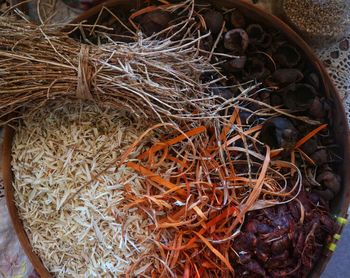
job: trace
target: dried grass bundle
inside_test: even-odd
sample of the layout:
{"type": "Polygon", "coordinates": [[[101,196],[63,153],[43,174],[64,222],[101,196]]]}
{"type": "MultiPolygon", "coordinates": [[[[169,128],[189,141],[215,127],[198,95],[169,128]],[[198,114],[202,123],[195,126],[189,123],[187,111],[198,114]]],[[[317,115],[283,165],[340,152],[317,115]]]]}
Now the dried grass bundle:
{"type": "Polygon", "coordinates": [[[204,58],[198,55],[197,43],[203,38],[196,38],[189,36],[180,40],[143,38],[141,34],[131,43],[109,41],[111,42],[98,46],[82,44],[55,30],[55,28],[35,26],[29,23],[15,21],[5,17],[0,17],[0,61],[1,65],[0,74],[0,116],[5,116],[20,108],[30,105],[41,106],[50,99],[80,98],[94,100],[100,105],[116,108],[125,108],[139,115],[154,118],[186,118],[193,117],[193,112],[196,111],[196,117],[212,116],[217,109],[211,96],[207,91],[209,84],[202,84],[200,78],[203,73],[216,71],[214,67],[204,58]]]}

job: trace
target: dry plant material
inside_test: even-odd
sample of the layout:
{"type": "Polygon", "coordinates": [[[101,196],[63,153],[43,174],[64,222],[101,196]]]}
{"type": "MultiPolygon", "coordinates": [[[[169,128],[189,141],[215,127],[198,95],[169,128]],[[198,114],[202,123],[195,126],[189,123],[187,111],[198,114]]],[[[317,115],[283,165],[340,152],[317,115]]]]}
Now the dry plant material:
{"type": "Polygon", "coordinates": [[[197,43],[202,39],[191,36],[177,40],[166,39],[144,38],[140,35],[135,37],[132,43],[111,41],[107,44],[99,46],[82,44],[72,39],[66,34],[56,31],[55,27],[41,27],[22,21],[18,21],[5,17],[0,17],[0,85],[1,89],[0,113],[2,117],[31,104],[42,105],[51,99],[79,98],[97,101],[102,106],[127,109],[141,116],[160,119],[167,118],[178,118],[205,117],[212,116],[218,108],[209,93],[205,93],[209,85],[201,82],[200,77],[203,73],[215,72],[215,68],[210,64],[208,60],[198,55],[197,43]],[[194,110],[198,111],[197,116],[192,115],[194,110]]]}
{"type": "MultiPolygon", "coordinates": [[[[237,18],[237,10],[217,10],[209,5],[196,5],[191,0],[172,5],[162,0],[160,6],[146,4],[136,11],[131,11],[127,20],[112,18],[126,29],[129,36],[122,42],[113,41],[113,34],[100,32],[105,28],[96,22],[93,26],[85,26],[90,34],[80,33],[89,46],[78,44],[62,34],[23,23],[9,24],[0,18],[3,46],[0,50],[0,60],[4,66],[4,71],[0,71],[0,84],[3,88],[0,109],[4,115],[19,108],[29,108],[46,103],[48,99],[73,97],[96,100],[99,105],[125,109],[139,119],[144,115],[159,122],[150,127],[144,127],[112,161],[106,167],[133,177],[125,187],[126,194],[117,199],[117,205],[121,204],[120,211],[130,211],[141,217],[151,234],[143,235],[153,240],[141,243],[143,250],[137,259],[128,262],[130,267],[122,269],[127,276],[164,277],[265,277],[301,277],[307,274],[321,255],[322,247],[329,240],[335,226],[329,214],[329,203],[340,190],[341,180],[336,169],[337,155],[335,141],[330,131],[332,114],[331,101],[324,94],[316,69],[310,67],[301,51],[287,41],[279,31],[253,22],[242,15],[237,18]],[[94,41],[107,42],[96,47],[88,40],[97,34],[94,41]],[[21,64],[23,70],[19,72],[13,63],[21,64]],[[140,35],[141,30],[150,37],[140,35]],[[34,74],[28,76],[29,67],[34,74]],[[137,183],[136,192],[132,183],[137,183]]],[[[57,199],[56,210],[61,214],[70,209],[83,193],[91,189],[93,183],[86,182],[57,199]]],[[[98,181],[105,173],[90,176],[98,181]]],[[[57,270],[65,267],[64,263],[56,266],[57,270]]],[[[34,160],[43,150],[38,148],[34,160]]],[[[140,243],[136,239],[131,236],[130,241],[140,243]]],[[[35,191],[29,196],[38,196],[35,191]]]]}
{"type": "MultiPolygon", "coordinates": [[[[19,213],[34,251],[38,254],[49,271],[56,277],[112,277],[122,275],[129,266],[151,249],[154,235],[150,220],[133,208],[124,209],[128,194],[132,194],[141,198],[145,193],[137,175],[125,167],[119,167],[115,173],[115,162],[119,155],[142,133],[146,126],[135,120],[133,116],[123,111],[100,110],[95,104],[84,104],[79,103],[60,103],[40,109],[18,126],[14,142],[12,166],[14,177],[15,198],[19,213]],[[81,185],[85,185],[74,198],[69,199],[81,185]]],[[[150,258],[147,263],[153,262],[150,258]]]]}
{"type": "MultiPolygon", "coordinates": [[[[295,165],[287,161],[271,160],[269,147],[264,145],[256,139],[261,129],[262,125],[242,126],[238,110],[235,110],[228,125],[221,125],[219,121],[190,128],[184,124],[178,132],[165,132],[161,130],[156,134],[162,134],[153,145],[149,147],[135,159],[125,162],[126,166],[140,174],[142,187],[147,188],[147,195],[140,197],[134,196],[126,207],[134,207],[146,212],[151,219],[160,238],[156,253],[153,249],[150,255],[157,258],[156,262],[161,262],[144,269],[144,275],[160,277],[177,277],[181,275],[188,277],[227,277],[235,272],[234,268],[230,260],[232,249],[231,243],[239,234],[247,213],[290,202],[298,196],[302,186],[301,173],[295,165]],[[296,172],[294,176],[290,175],[292,171],[296,172]]],[[[147,255],[140,263],[146,263],[148,259],[147,255]]],[[[132,270],[138,266],[134,265],[128,274],[133,274],[132,270]]]]}

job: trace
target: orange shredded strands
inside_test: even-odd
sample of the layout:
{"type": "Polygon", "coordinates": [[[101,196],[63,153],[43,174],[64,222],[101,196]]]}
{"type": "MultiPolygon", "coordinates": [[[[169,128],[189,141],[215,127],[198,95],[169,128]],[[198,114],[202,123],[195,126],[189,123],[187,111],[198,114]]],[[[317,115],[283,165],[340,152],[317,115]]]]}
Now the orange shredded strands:
{"type": "MultiPolygon", "coordinates": [[[[167,125],[159,126],[161,136],[157,136],[158,143],[143,148],[142,144],[138,147],[144,150],[136,159],[130,160],[123,155],[124,165],[131,168],[141,177],[140,181],[148,192],[143,196],[134,196],[130,192],[128,207],[141,210],[146,215],[151,218],[160,241],[155,243],[157,250],[153,250],[152,255],[157,254],[164,263],[151,270],[159,277],[169,272],[178,277],[219,277],[234,272],[229,259],[229,242],[233,235],[239,232],[239,227],[248,211],[256,209],[255,204],[259,202],[258,208],[264,207],[264,199],[283,202],[294,197],[301,185],[301,179],[297,178],[294,187],[288,191],[284,185],[291,172],[300,174],[290,162],[272,161],[273,157],[278,155],[282,150],[272,150],[267,146],[262,146],[256,139],[263,125],[242,126],[237,108],[228,122],[221,126],[207,126],[203,125],[189,129],[186,125],[170,133],[165,130],[167,125]],[[237,147],[236,141],[243,140],[245,145],[256,145],[254,149],[237,147]],[[286,176],[274,174],[282,169],[286,176]],[[240,130],[230,128],[236,123],[240,130]],[[249,163],[247,156],[255,157],[249,163]]],[[[134,148],[142,142],[139,140],[131,146],[134,148]]],[[[266,207],[271,206],[271,202],[266,202],[266,207]]]]}
{"type": "Polygon", "coordinates": [[[138,160],[139,158],[140,160],[148,156],[150,152],[151,153],[154,153],[161,150],[166,147],[168,147],[175,144],[180,142],[186,139],[204,132],[207,129],[203,126],[200,126],[189,131],[184,134],[182,134],[168,141],[163,143],[157,144],[151,148],[149,150],[138,156],[138,160]]]}
{"type": "Polygon", "coordinates": [[[328,127],[328,125],[326,124],[324,124],[322,125],[317,128],[313,130],[305,136],[298,141],[295,146],[295,148],[298,148],[314,136],[319,132],[324,129],[328,127]]]}
{"type": "Polygon", "coordinates": [[[209,241],[200,234],[196,232],[195,233],[208,247],[227,267],[229,270],[233,272],[233,269],[231,265],[227,259],[216,249],[215,249],[209,241]]]}
{"type": "MultiPolygon", "coordinates": [[[[138,172],[147,177],[151,180],[169,189],[173,189],[177,187],[176,185],[162,178],[151,171],[140,165],[138,165],[132,162],[129,162],[125,165],[127,165],[127,167],[131,168],[138,172]]],[[[185,191],[180,189],[179,191],[178,189],[178,193],[182,195],[186,195],[185,191]]]]}

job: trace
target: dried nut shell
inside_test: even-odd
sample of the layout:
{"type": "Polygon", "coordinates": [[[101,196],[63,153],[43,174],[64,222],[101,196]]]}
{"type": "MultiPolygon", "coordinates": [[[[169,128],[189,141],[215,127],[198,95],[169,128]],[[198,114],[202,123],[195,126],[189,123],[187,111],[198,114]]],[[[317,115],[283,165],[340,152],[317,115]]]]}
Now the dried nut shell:
{"type": "Polygon", "coordinates": [[[233,27],[238,28],[244,28],[246,26],[246,22],[244,17],[240,11],[236,10],[234,10],[233,12],[232,10],[230,17],[230,21],[233,27]]]}
{"type": "Polygon", "coordinates": [[[265,32],[261,26],[262,25],[256,24],[250,24],[246,29],[249,39],[249,43],[252,44],[259,44],[263,42],[265,38],[265,32]]]}
{"type": "Polygon", "coordinates": [[[274,81],[283,84],[288,84],[295,83],[301,81],[304,77],[303,73],[299,70],[290,68],[291,69],[277,69],[272,75],[273,82],[274,81]]]}
{"type": "Polygon", "coordinates": [[[237,28],[239,29],[234,29],[227,32],[224,37],[224,47],[229,50],[233,51],[236,53],[241,53],[245,52],[245,51],[248,46],[249,38],[245,30],[241,29],[237,28]]]}
{"type": "Polygon", "coordinates": [[[316,180],[324,186],[329,189],[336,194],[340,191],[341,185],[340,181],[340,177],[333,172],[331,171],[325,171],[318,175],[316,180]]]}
{"type": "Polygon", "coordinates": [[[253,58],[248,58],[248,59],[245,65],[244,71],[246,79],[251,80],[251,79],[262,80],[268,76],[270,75],[270,73],[269,69],[265,67],[264,61],[256,57],[251,57],[253,58]]]}
{"type": "Polygon", "coordinates": [[[319,149],[310,156],[310,157],[317,165],[321,165],[327,163],[328,161],[328,152],[324,149],[319,149]]]}
{"type": "Polygon", "coordinates": [[[262,142],[268,145],[272,148],[283,148],[287,151],[292,149],[295,145],[298,136],[298,132],[292,123],[288,119],[280,117],[276,117],[269,120],[265,122],[262,128],[260,136],[262,142]]]}
{"type": "Polygon", "coordinates": [[[147,35],[151,35],[155,33],[157,33],[168,27],[169,23],[172,19],[172,17],[170,13],[165,11],[159,10],[155,10],[157,11],[150,12],[143,15],[138,18],[138,22],[140,23],[142,29],[145,33],[147,35]]]}
{"type": "Polygon", "coordinates": [[[300,84],[292,84],[284,89],[283,92],[283,98],[285,106],[292,110],[297,111],[304,111],[309,109],[313,102],[316,95],[316,91],[315,90],[311,85],[302,83],[298,83],[300,84]]]}
{"type": "Polygon", "coordinates": [[[237,72],[241,71],[245,66],[247,60],[246,56],[240,56],[240,57],[232,59],[228,61],[224,64],[224,68],[226,71],[234,73],[237,72]]]}
{"type": "Polygon", "coordinates": [[[293,46],[288,44],[284,44],[277,48],[275,55],[276,60],[281,66],[290,68],[295,67],[296,67],[301,60],[301,55],[299,51],[293,46]]]}
{"type": "Polygon", "coordinates": [[[219,33],[223,25],[224,21],[224,19],[223,14],[215,10],[211,9],[206,12],[205,12],[203,16],[208,29],[212,32],[211,33],[215,35],[219,33]]]}
{"type": "Polygon", "coordinates": [[[320,89],[320,80],[319,76],[315,73],[310,73],[307,78],[308,83],[314,87],[314,88],[319,89],[320,89]]]}
{"type": "Polygon", "coordinates": [[[324,108],[323,104],[319,98],[320,97],[315,97],[313,101],[310,106],[309,111],[308,111],[310,115],[317,119],[321,119],[325,117],[327,112],[324,108]]]}

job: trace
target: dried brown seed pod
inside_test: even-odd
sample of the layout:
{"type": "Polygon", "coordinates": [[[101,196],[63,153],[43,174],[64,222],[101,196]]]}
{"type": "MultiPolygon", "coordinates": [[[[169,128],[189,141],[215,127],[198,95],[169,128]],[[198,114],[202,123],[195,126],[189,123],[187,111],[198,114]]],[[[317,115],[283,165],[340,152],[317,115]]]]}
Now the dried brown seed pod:
{"type": "Polygon", "coordinates": [[[320,87],[320,81],[319,76],[315,73],[310,73],[307,77],[307,79],[308,83],[314,87],[314,88],[319,89],[320,87]]]}
{"type": "Polygon", "coordinates": [[[250,24],[246,29],[246,31],[248,35],[250,44],[259,44],[263,42],[265,38],[265,32],[261,26],[260,24],[250,24]]]}
{"type": "Polygon", "coordinates": [[[244,53],[248,45],[249,39],[248,35],[247,34],[243,29],[238,28],[229,31],[225,34],[224,39],[224,47],[229,50],[233,51],[235,53],[244,53]]]}
{"type": "Polygon", "coordinates": [[[271,46],[272,40],[272,36],[270,34],[266,33],[265,32],[262,42],[259,43],[259,46],[263,48],[267,48],[271,46]]]}
{"type": "Polygon", "coordinates": [[[141,26],[142,29],[146,35],[151,35],[155,33],[157,33],[169,26],[169,22],[173,19],[170,13],[165,11],[160,10],[156,10],[145,14],[139,17],[137,20],[141,26]]]}
{"type": "Polygon", "coordinates": [[[230,17],[230,21],[233,27],[238,28],[245,28],[246,24],[245,18],[239,10],[234,10],[233,12],[232,10],[230,17]]]}
{"type": "Polygon", "coordinates": [[[308,111],[310,115],[317,119],[321,119],[325,117],[327,112],[324,108],[324,106],[319,97],[315,97],[313,101],[310,106],[309,111],[308,111]]]}
{"type": "Polygon", "coordinates": [[[323,149],[319,149],[310,156],[311,159],[318,165],[322,165],[328,162],[328,154],[327,150],[323,149]]]}
{"type": "Polygon", "coordinates": [[[278,47],[274,56],[275,56],[275,60],[283,67],[287,67],[289,68],[296,67],[301,60],[301,55],[299,51],[293,46],[288,44],[282,44],[282,45],[278,47]]]}
{"type": "Polygon", "coordinates": [[[316,91],[315,90],[311,85],[302,83],[296,84],[294,83],[287,87],[283,90],[283,99],[285,106],[292,110],[297,111],[304,111],[309,109],[313,102],[316,95],[316,91]]]}
{"type": "Polygon", "coordinates": [[[240,56],[240,57],[232,59],[226,62],[223,66],[226,71],[234,73],[242,70],[245,66],[247,59],[247,57],[245,56],[240,56]]]}
{"type": "Polygon", "coordinates": [[[292,122],[285,118],[280,117],[276,117],[269,120],[265,122],[262,128],[260,136],[262,141],[263,142],[268,145],[272,148],[283,148],[288,151],[294,148],[297,139],[298,133],[292,122]]]}
{"type": "Polygon", "coordinates": [[[266,77],[270,75],[270,71],[265,65],[264,61],[260,59],[257,57],[251,57],[250,59],[249,57],[245,65],[244,72],[245,76],[247,80],[255,79],[260,81],[261,80],[265,79],[266,77]]]}
{"type": "Polygon", "coordinates": [[[301,81],[304,77],[303,73],[300,70],[296,69],[289,68],[287,69],[277,69],[272,75],[272,80],[280,84],[286,85],[287,84],[295,83],[301,81]]]}
{"type": "Polygon", "coordinates": [[[223,25],[224,21],[224,19],[223,14],[218,11],[211,9],[210,9],[204,13],[203,16],[208,29],[212,32],[211,33],[215,35],[219,33],[223,25]]]}
{"type": "Polygon", "coordinates": [[[340,191],[341,185],[340,181],[341,181],[339,176],[334,173],[333,171],[325,171],[323,172],[317,176],[316,180],[322,185],[329,189],[334,193],[336,194],[340,191]]]}
{"type": "Polygon", "coordinates": [[[307,141],[301,146],[301,150],[304,152],[308,155],[310,155],[314,153],[317,149],[318,148],[317,141],[315,138],[312,138],[307,141]]]}

